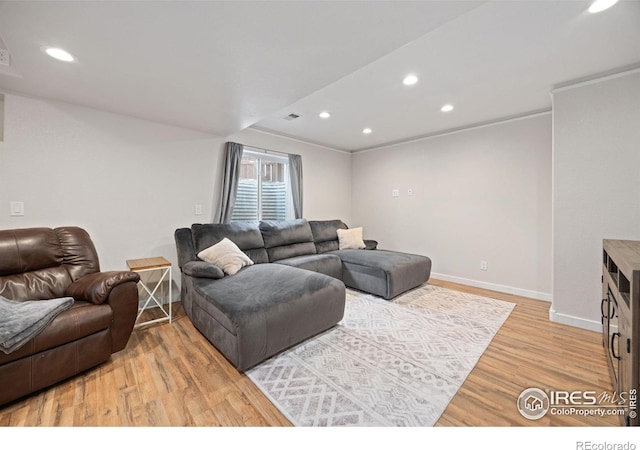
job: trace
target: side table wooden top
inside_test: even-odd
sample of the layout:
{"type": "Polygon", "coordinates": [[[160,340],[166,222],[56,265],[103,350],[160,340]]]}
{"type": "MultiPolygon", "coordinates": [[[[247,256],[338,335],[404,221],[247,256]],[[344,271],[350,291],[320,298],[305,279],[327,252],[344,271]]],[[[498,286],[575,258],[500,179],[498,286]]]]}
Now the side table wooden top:
{"type": "Polygon", "coordinates": [[[168,260],[163,257],[147,257],[149,258],[131,259],[126,261],[127,265],[131,271],[146,270],[157,268],[172,266],[168,260]]]}

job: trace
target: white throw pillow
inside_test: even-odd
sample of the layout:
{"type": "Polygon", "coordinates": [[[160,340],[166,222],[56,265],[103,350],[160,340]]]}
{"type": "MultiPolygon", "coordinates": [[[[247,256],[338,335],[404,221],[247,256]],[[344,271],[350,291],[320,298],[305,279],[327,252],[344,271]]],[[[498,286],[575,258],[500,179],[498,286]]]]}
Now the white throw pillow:
{"type": "Polygon", "coordinates": [[[253,265],[253,261],[244,253],[239,249],[235,243],[227,238],[222,238],[224,239],[212,246],[199,252],[197,256],[201,259],[209,263],[214,264],[221,268],[227,275],[234,275],[243,267],[253,265]]]}
{"type": "Polygon", "coordinates": [[[339,242],[339,249],[364,249],[366,246],[363,240],[363,227],[356,227],[358,228],[344,229],[337,229],[337,233],[339,242]]]}

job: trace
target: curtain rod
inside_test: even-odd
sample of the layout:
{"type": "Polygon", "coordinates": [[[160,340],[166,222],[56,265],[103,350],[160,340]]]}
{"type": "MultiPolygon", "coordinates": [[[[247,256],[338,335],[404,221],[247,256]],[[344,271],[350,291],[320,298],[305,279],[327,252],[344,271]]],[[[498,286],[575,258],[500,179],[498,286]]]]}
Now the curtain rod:
{"type": "Polygon", "coordinates": [[[249,149],[253,149],[261,151],[267,154],[272,153],[272,154],[287,155],[285,156],[291,155],[288,153],[275,151],[273,150],[263,148],[250,145],[245,145],[243,144],[244,147],[249,149]]]}

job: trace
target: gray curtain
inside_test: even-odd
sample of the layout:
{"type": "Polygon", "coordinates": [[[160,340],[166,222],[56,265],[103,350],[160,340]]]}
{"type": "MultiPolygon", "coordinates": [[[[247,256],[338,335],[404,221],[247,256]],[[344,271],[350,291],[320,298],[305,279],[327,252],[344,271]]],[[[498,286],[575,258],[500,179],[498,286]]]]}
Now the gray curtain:
{"type": "Polygon", "coordinates": [[[290,182],[294,212],[296,220],[303,218],[303,190],[302,159],[300,155],[290,154],[288,158],[289,160],[289,168],[290,182]]]}
{"type": "Polygon", "coordinates": [[[236,197],[243,150],[243,145],[235,142],[226,142],[226,149],[225,162],[223,172],[223,183],[218,208],[215,219],[215,223],[227,223],[231,222],[236,197]]]}

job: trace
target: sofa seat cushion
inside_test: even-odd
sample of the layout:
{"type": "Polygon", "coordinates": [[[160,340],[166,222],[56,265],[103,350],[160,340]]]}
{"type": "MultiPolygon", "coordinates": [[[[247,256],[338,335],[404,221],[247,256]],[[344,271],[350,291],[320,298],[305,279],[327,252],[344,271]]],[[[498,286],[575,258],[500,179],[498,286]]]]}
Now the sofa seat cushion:
{"type": "Polygon", "coordinates": [[[377,295],[386,299],[390,299],[408,290],[419,286],[429,279],[431,268],[431,260],[427,257],[419,255],[383,250],[371,250],[346,249],[329,252],[334,255],[339,256],[343,264],[343,281],[347,286],[377,295]]]}
{"type": "Polygon", "coordinates": [[[59,314],[43,331],[22,347],[9,354],[0,353],[0,364],[2,364],[72,342],[95,333],[110,328],[112,320],[112,310],[108,304],[96,305],[83,301],[75,301],[71,308],[59,314]]]}
{"type": "Polygon", "coordinates": [[[197,328],[241,371],[245,370],[279,352],[333,326],[343,317],[345,302],[345,287],[342,282],[325,275],[279,264],[258,264],[243,269],[235,275],[218,280],[194,279],[193,284],[196,295],[191,318],[197,328]]]}
{"type": "Polygon", "coordinates": [[[323,254],[321,255],[309,255],[283,259],[277,261],[276,264],[282,264],[324,274],[342,280],[342,261],[337,255],[327,254],[323,254]]]}

